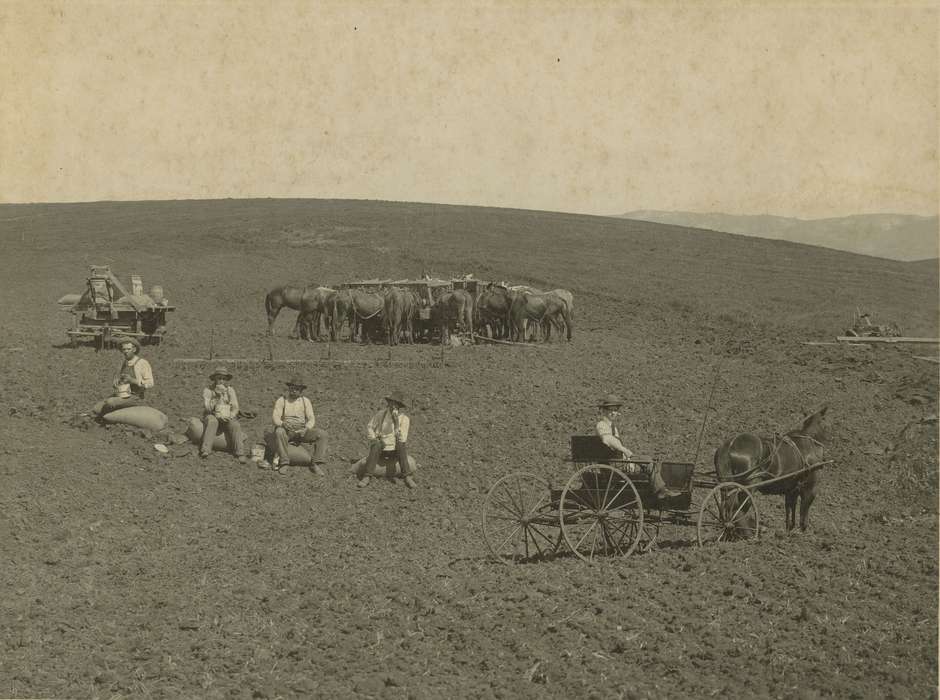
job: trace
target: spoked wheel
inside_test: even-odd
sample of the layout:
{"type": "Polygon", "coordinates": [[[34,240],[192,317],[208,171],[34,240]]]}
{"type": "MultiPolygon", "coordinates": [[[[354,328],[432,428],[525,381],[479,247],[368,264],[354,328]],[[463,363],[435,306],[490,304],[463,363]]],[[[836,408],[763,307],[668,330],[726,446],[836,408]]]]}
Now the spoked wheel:
{"type": "Polygon", "coordinates": [[[759,533],[759,515],[756,501],[750,491],[735,483],[722,483],[712,489],[702,503],[699,514],[698,525],[698,542],[700,546],[713,543],[756,539],[759,533]]]}
{"type": "Polygon", "coordinates": [[[530,473],[518,472],[503,477],[493,485],[484,500],[482,527],[484,540],[491,554],[500,561],[509,564],[543,558],[556,552],[561,537],[557,534],[550,487],[546,481],[530,473]]]}
{"type": "Polygon", "coordinates": [[[559,516],[562,534],[567,545],[574,554],[586,561],[591,561],[596,557],[604,555],[627,556],[635,550],[643,534],[643,508],[638,491],[626,474],[618,469],[602,465],[592,465],[581,469],[573,474],[564,487],[559,502],[559,516]]]}

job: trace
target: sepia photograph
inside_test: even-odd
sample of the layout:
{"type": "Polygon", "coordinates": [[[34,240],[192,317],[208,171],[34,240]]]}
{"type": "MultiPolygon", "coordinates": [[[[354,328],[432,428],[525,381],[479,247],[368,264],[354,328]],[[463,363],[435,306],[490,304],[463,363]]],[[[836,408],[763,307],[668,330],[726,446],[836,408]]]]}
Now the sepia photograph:
{"type": "Polygon", "coordinates": [[[537,699],[937,698],[938,680],[938,393],[940,389],[940,6],[935,1],[645,0],[0,0],[0,299],[0,557],[0,699],[248,698],[537,699]]]}

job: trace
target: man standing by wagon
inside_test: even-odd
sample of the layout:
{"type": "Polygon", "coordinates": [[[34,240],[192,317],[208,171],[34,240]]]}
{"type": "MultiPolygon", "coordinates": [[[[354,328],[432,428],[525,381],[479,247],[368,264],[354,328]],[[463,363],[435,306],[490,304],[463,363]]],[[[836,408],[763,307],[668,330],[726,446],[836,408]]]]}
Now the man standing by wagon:
{"type": "Polygon", "coordinates": [[[152,369],[150,363],[140,355],[140,345],[136,339],[130,338],[121,341],[119,345],[123,358],[117,378],[113,382],[114,394],[94,405],[93,410],[96,417],[100,417],[115,410],[144,403],[145,391],[153,387],[154,383],[152,369]]]}
{"type": "Polygon", "coordinates": [[[263,469],[272,465],[268,460],[274,455],[279,460],[275,470],[283,474],[283,468],[290,464],[289,445],[311,444],[315,447],[310,469],[317,475],[323,475],[322,465],[326,462],[327,433],[316,425],[316,420],[310,399],[303,395],[306,385],[301,378],[295,375],[286,382],[288,392],[276,400],[272,414],[273,425],[266,430],[264,436],[267,448],[265,458],[260,465],[263,469]]]}

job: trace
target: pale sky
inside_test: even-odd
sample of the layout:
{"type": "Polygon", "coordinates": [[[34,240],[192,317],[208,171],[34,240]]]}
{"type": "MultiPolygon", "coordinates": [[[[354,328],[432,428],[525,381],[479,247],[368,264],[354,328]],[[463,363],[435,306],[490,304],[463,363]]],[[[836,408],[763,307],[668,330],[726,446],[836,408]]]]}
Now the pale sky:
{"type": "Polygon", "coordinates": [[[813,3],[435,2],[30,2],[0,0],[0,29],[5,57],[0,63],[0,202],[252,197],[354,198],[452,203],[604,214],[649,209],[765,213],[808,218],[875,212],[938,213],[938,11],[936,3],[813,3]]]}

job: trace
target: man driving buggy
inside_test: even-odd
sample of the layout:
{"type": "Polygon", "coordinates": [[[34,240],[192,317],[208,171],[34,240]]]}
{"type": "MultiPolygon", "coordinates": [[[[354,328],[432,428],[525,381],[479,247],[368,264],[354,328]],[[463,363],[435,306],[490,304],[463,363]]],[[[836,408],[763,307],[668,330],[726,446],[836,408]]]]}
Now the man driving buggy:
{"type": "MultiPolygon", "coordinates": [[[[621,440],[619,431],[614,422],[619,415],[624,402],[615,394],[608,394],[597,405],[601,415],[595,426],[595,430],[605,446],[622,454],[624,460],[630,461],[626,470],[632,473],[639,470],[636,463],[646,463],[652,465],[652,460],[646,457],[637,457],[636,462],[632,462],[634,454],[631,450],[624,446],[621,440]]],[[[652,490],[658,498],[666,498],[677,494],[668,488],[660,473],[660,468],[656,464],[649,471],[652,490]]]]}
{"type": "Polygon", "coordinates": [[[611,449],[622,453],[624,459],[628,459],[633,456],[633,452],[624,446],[621,440],[619,431],[614,421],[619,415],[624,402],[614,394],[609,394],[597,405],[601,415],[595,426],[595,431],[605,445],[611,449]]]}

